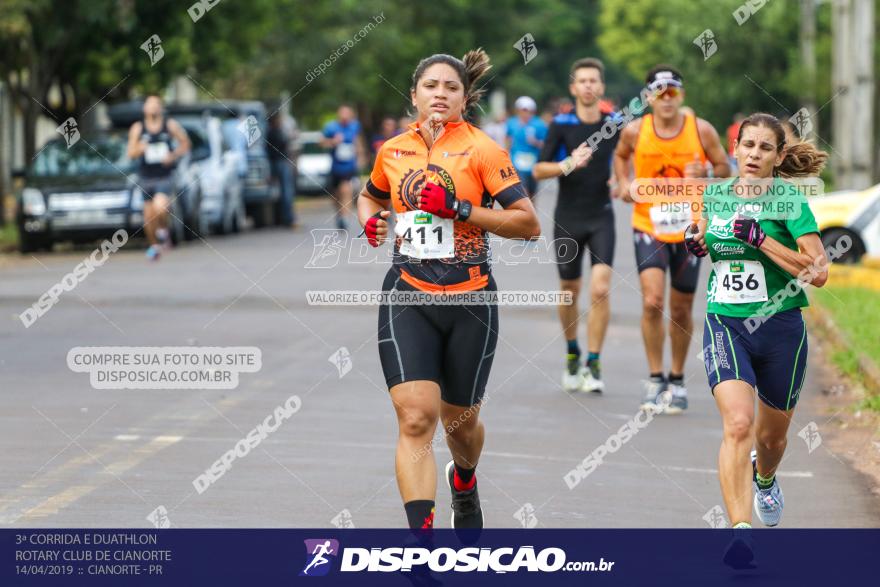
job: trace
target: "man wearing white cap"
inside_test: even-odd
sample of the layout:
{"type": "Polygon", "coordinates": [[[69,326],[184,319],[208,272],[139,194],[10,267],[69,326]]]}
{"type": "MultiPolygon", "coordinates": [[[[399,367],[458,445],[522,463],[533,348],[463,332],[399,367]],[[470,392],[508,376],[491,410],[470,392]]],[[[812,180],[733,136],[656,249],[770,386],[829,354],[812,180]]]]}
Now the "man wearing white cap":
{"type": "Polygon", "coordinates": [[[535,100],[527,96],[521,96],[515,102],[516,117],[509,119],[507,125],[507,146],[514,166],[530,198],[534,196],[537,182],[532,173],[532,169],[537,161],[547,133],[547,126],[536,114],[537,106],[535,100]]]}

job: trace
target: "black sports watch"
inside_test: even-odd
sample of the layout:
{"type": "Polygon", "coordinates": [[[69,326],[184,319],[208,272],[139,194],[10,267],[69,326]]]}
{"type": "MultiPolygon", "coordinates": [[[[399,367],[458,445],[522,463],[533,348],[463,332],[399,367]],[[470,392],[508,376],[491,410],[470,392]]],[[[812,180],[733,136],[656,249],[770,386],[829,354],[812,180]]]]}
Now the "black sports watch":
{"type": "Polygon", "coordinates": [[[472,210],[472,203],[467,200],[459,200],[458,211],[456,219],[460,221],[466,221],[471,214],[472,210]]]}

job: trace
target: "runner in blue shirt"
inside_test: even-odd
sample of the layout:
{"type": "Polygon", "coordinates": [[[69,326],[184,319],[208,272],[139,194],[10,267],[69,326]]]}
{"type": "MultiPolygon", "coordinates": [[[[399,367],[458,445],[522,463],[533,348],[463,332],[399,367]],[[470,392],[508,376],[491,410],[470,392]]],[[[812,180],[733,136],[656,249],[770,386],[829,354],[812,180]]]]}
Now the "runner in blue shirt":
{"type": "Polygon", "coordinates": [[[509,119],[507,123],[507,147],[516,170],[530,198],[535,195],[537,182],[532,173],[532,168],[538,160],[544,140],[547,135],[547,126],[536,114],[537,107],[536,103],[531,97],[521,96],[516,100],[515,105],[517,116],[509,119]]]}
{"type": "Polygon", "coordinates": [[[324,128],[322,146],[332,150],[331,182],[334,201],[337,211],[336,227],[342,231],[347,229],[345,217],[352,204],[352,181],[358,170],[365,162],[365,152],[361,130],[361,126],[355,115],[353,108],[348,105],[344,104],[339,107],[336,120],[329,122],[324,128]]]}

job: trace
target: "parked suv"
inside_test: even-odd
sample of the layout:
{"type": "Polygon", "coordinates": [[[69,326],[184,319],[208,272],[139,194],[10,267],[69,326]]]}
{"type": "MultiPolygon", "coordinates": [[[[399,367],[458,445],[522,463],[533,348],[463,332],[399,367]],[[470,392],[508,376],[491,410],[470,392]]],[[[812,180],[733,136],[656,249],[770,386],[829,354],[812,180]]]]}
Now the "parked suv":
{"type": "MultiPolygon", "coordinates": [[[[127,135],[118,132],[87,135],[68,147],[62,139],[49,141],[39,152],[27,168],[16,172],[24,181],[24,187],[17,197],[16,216],[20,238],[19,248],[23,253],[52,248],[57,241],[85,242],[109,237],[118,229],[125,228],[132,238],[143,227],[143,198],[136,186],[136,177],[132,163],[127,157],[127,135]]],[[[181,200],[173,202],[170,230],[172,239],[179,242],[183,236],[181,200]]]]}

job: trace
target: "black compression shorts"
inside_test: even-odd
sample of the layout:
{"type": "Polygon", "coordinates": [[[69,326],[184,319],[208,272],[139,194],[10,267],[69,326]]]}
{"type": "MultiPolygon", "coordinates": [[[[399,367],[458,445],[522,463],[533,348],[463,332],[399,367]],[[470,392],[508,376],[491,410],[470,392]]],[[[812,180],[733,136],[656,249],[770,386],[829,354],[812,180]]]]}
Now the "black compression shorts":
{"type": "MultiPolygon", "coordinates": [[[[469,407],[479,403],[483,396],[491,367],[498,336],[498,308],[496,304],[474,305],[402,305],[391,302],[379,306],[378,341],[380,358],[388,389],[406,381],[425,380],[434,381],[440,386],[442,401],[459,406],[469,407]]],[[[386,276],[383,285],[383,292],[410,292],[417,291],[400,277],[399,270],[392,267],[386,276]]],[[[491,274],[488,285],[483,291],[498,291],[491,274]]]]}
{"type": "Polygon", "coordinates": [[[695,293],[699,278],[700,258],[689,254],[684,243],[666,243],[656,239],[650,234],[634,229],[635,252],[639,273],[649,268],[658,268],[665,271],[669,268],[671,280],[671,286],[676,290],[683,293],[695,293]]]}
{"type": "Polygon", "coordinates": [[[588,249],[590,254],[591,265],[600,264],[612,265],[615,247],[616,236],[613,210],[609,208],[599,216],[588,221],[580,221],[576,223],[556,220],[554,231],[554,245],[558,270],[561,280],[571,280],[580,278],[582,274],[583,257],[588,249]]]}

